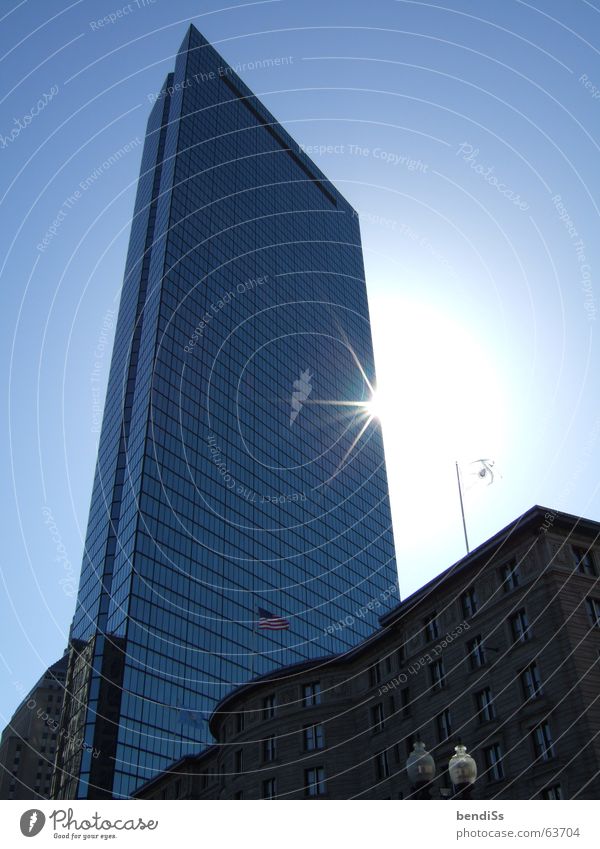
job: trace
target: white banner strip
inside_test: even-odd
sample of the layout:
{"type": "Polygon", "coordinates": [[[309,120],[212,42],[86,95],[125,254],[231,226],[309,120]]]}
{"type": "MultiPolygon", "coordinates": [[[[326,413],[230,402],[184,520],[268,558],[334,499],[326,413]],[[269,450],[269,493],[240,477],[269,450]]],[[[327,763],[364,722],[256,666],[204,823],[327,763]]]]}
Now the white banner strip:
{"type": "Polygon", "coordinates": [[[224,846],[263,849],[268,841],[289,849],[304,849],[308,846],[325,847],[329,841],[348,849],[384,844],[446,847],[452,845],[470,847],[521,845],[569,846],[575,849],[598,849],[597,806],[594,801],[507,801],[503,802],[403,801],[337,801],[315,800],[306,802],[301,811],[297,801],[140,801],[60,802],[0,801],[0,821],[4,846],[17,847],[34,837],[36,846],[65,842],[114,844],[120,846],[168,846],[167,840],[180,846],[224,846]]]}

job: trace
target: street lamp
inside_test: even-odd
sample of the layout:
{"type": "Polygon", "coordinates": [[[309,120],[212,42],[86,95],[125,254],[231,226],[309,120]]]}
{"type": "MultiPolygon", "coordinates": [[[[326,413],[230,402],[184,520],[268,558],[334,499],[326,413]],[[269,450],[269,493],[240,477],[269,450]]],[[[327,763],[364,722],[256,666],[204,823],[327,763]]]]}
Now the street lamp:
{"type": "Polygon", "coordinates": [[[470,798],[473,786],[477,777],[477,766],[475,761],[472,756],[468,753],[465,746],[460,742],[455,748],[455,753],[451,758],[449,762],[448,769],[451,782],[454,788],[454,798],[470,798]]]}
{"type": "Polygon", "coordinates": [[[435,762],[432,756],[425,748],[425,744],[418,738],[414,744],[413,749],[410,753],[406,763],[407,774],[411,785],[414,791],[415,798],[420,799],[430,799],[429,787],[435,778],[436,773],[435,762]]]}

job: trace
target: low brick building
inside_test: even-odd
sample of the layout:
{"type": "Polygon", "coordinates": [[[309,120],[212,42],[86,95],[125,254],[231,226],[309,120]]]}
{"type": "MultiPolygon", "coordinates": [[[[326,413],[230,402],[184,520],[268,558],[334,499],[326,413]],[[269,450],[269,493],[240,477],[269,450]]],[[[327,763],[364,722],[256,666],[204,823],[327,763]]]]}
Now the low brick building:
{"type": "Polygon", "coordinates": [[[138,798],[250,799],[269,798],[390,799],[411,798],[405,763],[418,735],[436,760],[438,775],[429,789],[432,799],[451,794],[446,765],[460,739],[478,763],[478,778],[473,789],[474,799],[598,798],[600,794],[600,586],[598,582],[600,524],[536,506],[382,617],[380,631],[349,653],[284,668],[236,689],[222,700],[208,722],[216,743],[200,755],[183,759],[139,789],[138,798]]]}

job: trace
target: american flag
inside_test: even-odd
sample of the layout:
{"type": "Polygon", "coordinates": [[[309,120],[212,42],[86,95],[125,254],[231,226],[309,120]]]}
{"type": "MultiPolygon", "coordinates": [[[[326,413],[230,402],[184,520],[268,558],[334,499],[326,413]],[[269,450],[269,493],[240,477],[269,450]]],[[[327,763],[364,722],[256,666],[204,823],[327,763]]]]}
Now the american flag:
{"type": "Polygon", "coordinates": [[[291,628],[288,620],[260,607],[258,609],[259,620],[258,624],[259,628],[264,628],[274,630],[282,630],[291,628]]]}

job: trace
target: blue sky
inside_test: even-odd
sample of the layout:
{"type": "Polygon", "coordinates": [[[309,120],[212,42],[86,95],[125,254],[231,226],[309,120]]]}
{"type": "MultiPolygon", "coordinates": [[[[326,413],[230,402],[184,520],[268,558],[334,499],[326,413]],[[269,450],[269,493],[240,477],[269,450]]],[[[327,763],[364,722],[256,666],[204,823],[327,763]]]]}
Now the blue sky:
{"type": "Polygon", "coordinates": [[[597,325],[600,302],[598,227],[598,120],[600,116],[600,13],[590,2],[448,0],[444,3],[277,0],[220,7],[218,3],[103,0],[12,2],[0,3],[0,215],[1,310],[3,457],[3,535],[0,670],[0,718],[4,724],[23,693],[64,648],[73,611],[97,446],[98,399],[102,405],[145,126],[152,98],[170,68],[188,22],[192,20],[294,136],[360,212],[402,593],[406,595],[464,554],[454,468],[454,459],[494,458],[499,475],[492,486],[467,492],[466,509],[471,544],[477,545],[535,502],[596,519],[600,513],[597,467],[600,450],[597,325]]]}

